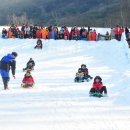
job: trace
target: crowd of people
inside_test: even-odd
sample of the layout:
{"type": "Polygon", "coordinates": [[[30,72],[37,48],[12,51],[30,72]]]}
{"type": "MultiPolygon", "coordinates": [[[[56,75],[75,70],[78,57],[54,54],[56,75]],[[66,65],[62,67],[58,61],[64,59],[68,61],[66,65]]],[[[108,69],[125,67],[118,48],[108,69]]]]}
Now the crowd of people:
{"type": "Polygon", "coordinates": [[[19,26],[12,24],[12,25],[8,30],[4,28],[3,27],[2,34],[2,38],[19,38],[21,39],[26,38],[49,39],[53,39],[57,40],[57,39],[74,40],[79,40],[94,41],[98,41],[104,39],[104,40],[108,40],[115,39],[120,41],[121,39],[122,33],[124,32],[124,28],[123,27],[119,27],[119,25],[115,26],[115,28],[112,28],[110,32],[108,30],[105,35],[103,35],[99,33],[97,33],[95,29],[91,29],[89,26],[87,29],[84,27],[79,28],[75,26],[76,27],[72,27],[69,31],[69,28],[65,26],[64,26],[60,28],[56,26],[51,26],[47,27],[34,25],[27,25],[23,24],[21,28],[19,26]]]}
{"type": "MultiPolygon", "coordinates": [[[[68,27],[61,27],[59,31],[59,29],[57,26],[43,27],[44,26],[41,27],[34,25],[35,26],[31,25],[32,26],[24,25],[21,28],[21,29],[13,24],[7,31],[5,28],[4,28],[2,32],[2,38],[19,38],[23,39],[30,38],[38,39],[37,42],[36,47],[35,45],[34,49],[42,49],[42,40],[40,39],[53,39],[57,40],[58,39],[73,40],[77,40],[96,41],[101,40],[102,36],[105,40],[117,39],[116,40],[120,41],[122,36],[123,32],[125,32],[127,41],[128,41],[130,47],[130,33],[128,28],[119,27],[118,24],[115,28],[111,29],[110,33],[108,32],[107,31],[105,35],[101,35],[101,34],[96,32],[96,30],[92,30],[89,26],[87,29],[83,27],[79,29],[78,27],[74,27],[69,31],[68,27]]],[[[15,58],[19,55],[15,52],[12,52],[12,53],[5,56],[1,59],[0,64],[0,73],[2,77],[4,88],[6,90],[8,89],[8,85],[10,78],[9,73],[10,69],[12,70],[12,74],[15,79],[15,73],[16,63],[15,58]]],[[[26,72],[22,81],[22,87],[27,88],[33,87],[35,82],[31,74],[31,71],[34,70],[35,63],[33,59],[31,57],[24,69],[23,67],[23,71],[27,71],[26,72]]],[[[104,95],[107,95],[107,90],[106,86],[104,86],[102,82],[102,78],[100,76],[96,76],[94,79],[94,81],[92,87],[89,92],[90,96],[95,96],[102,97],[104,92],[104,95]]],[[[85,82],[86,81],[88,82],[94,78],[90,76],[89,73],[88,69],[85,64],[82,64],[78,71],[74,80],[77,83],[85,82]]]]}

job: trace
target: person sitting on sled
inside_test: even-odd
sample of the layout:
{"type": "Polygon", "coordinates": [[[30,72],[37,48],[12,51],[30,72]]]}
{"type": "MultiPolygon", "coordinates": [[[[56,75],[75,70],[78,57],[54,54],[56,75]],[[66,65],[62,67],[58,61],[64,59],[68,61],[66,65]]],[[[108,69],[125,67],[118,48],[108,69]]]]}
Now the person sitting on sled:
{"type": "Polygon", "coordinates": [[[38,38],[36,46],[33,48],[38,49],[42,49],[42,41],[43,40],[39,39],[38,38]]]}
{"type": "Polygon", "coordinates": [[[81,70],[84,74],[84,80],[90,81],[89,80],[93,79],[94,78],[90,76],[88,70],[89,69],[87,69],[85,64],[82,64],[81,66],[81,70]]]}
{"type": "Polygon", "coordinates": [[[90,90],[89,94],[90,92],[90,95],[97,96],[93,94],[97,94],[95,93],[103,94],[104,92],[104,95],[107,95],[107,90],[106,86],[104,86],[102,82],[102,78],[100,76],[96,76],[94,79],[93,86],[90,90]]]}
{"type": "Polygon", "coordinates": [[[77,73],[76,74],[75,82],[84,82],[84,74],[81,69],[82,68],[79,68],[77,73]]]}
{"type": "Polygon", "coordinates": [[[22,85],[21,86],[25,88],[33,87],[34,85],[34,80],[30,72],[31,71],[27,71],[25,75],[24,76],[23,80],[22,81],[22,85]]]}
{"type": "Polygon", "coordinates": [[[29,71],[34,70],[35,63],[33,59],[31,57],[30,59],[27,63],[26,68],[23,69],[23,71],[27,70],[31,70],[29,71]]]}

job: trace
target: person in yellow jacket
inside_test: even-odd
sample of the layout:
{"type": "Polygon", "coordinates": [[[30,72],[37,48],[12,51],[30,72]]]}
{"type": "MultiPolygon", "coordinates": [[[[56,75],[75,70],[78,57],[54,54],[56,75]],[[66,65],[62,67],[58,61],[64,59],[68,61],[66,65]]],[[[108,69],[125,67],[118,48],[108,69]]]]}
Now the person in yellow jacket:
{"type": "Polygon", "coordinates": [[[105,39],[106,40],[110,40],[110,36],[109,32],[106,32],[105,39]]]}

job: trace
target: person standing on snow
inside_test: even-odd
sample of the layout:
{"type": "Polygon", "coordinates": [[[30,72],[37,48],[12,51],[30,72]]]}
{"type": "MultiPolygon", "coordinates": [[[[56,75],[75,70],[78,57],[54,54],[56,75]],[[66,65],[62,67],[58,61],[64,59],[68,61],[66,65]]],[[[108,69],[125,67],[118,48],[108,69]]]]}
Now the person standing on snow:
{"type": "Polygon", "coordinates": [[[1,59],[0,64],[0,73],[3,81],[4,89],[7,90],[8,89],[8,85],[10,78],[9,74],[10,68],[12,70],[12,74],[15,80],[15,76],[16,64],[16,60],[15,60],[18,55],[17,52],[12,52],[12,53],[5,56],[1,59]]]}

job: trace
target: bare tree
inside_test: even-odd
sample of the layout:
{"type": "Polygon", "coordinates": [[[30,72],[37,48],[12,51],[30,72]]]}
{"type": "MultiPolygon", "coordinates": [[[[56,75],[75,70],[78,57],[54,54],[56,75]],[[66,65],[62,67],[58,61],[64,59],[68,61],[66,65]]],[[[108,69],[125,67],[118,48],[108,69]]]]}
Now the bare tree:
{"type": "Polygon", "coordinates": [[[120,14],[122,23],[124,26],[128,26],[129,25],[130,17],[129,13],[130,7],[130,0],[120,0],[120,14]]]}

